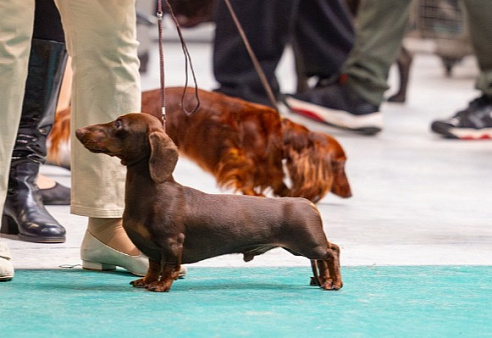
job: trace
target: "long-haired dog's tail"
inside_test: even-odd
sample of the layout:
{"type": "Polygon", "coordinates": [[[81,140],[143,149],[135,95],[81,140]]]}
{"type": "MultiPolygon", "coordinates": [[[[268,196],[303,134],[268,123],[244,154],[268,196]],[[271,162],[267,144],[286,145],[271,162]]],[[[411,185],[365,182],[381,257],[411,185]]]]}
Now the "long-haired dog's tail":
{"type": "Polygon", "coordinates": [[[70,107],[56,113],[54,123],[51,131],[47,139],[47,163],[50,164],[67,168],[70,169],[70,107]]]}

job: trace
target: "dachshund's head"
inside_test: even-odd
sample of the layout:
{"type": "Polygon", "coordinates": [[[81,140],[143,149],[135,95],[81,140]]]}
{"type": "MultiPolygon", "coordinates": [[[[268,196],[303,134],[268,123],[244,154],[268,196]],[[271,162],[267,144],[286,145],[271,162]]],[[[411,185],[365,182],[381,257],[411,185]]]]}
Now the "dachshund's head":
{"type": "Polygon", "coordinates": [[[178,153],[177,148],[173,142],[164,131],[162,124],[157,118],[149,114],[137,113],[122,115],[122,116],[111,122],[103,124],[96,124],[77,129],[75,134],[79,141],[90,151],[96,153],[102,153],[120,158],[123,165],[130,166],[143,161],[148,161],[150,176],[157,183],[161,183],[170,178],[178,160],[178,153]]]}

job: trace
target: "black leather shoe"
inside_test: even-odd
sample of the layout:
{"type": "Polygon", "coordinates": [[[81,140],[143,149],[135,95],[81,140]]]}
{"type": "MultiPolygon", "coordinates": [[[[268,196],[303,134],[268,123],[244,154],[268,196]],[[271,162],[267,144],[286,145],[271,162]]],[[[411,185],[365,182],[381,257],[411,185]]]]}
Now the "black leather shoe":
{"type": "Polygon", "coordinates": [[[56,182],[55,186],[51,188],[43,189],[39,189],[40,194],[44,205],[70,205],[70,188],[64,186],[56,182]]]}
{"type": "Polygon", "coordinates": [[[16,161],[15,165],[11,166],[8,192],[4,207],[0,232],[4,234],[13,235],[17,235],[19,240],[31,242],[48,243],[60,243],[65,242],[65,229],[49,214],[44,205],[35,182],[39,165],[26,160],[22,162],[16,161]]]}

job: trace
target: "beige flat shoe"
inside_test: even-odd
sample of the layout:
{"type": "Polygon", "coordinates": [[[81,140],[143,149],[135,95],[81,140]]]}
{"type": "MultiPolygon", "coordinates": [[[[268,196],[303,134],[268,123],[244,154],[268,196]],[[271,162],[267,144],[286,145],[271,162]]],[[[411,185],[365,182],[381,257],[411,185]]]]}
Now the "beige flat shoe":
{"type": "Polygon", "coordinates": [[[7,281],[11,280],[14,276],[14,269],[11,260],[10,252],[8,246],[4,243],[0,243],[0,281],[7,281]]]}
{"type": "MultiPolygon", "coordinates": [[[[143,254],[136,256],[132,256],[121,252],[106,245],[97,239],[87,230],[81,245],[81,251],[82,267],[87,270],[104,271],[110,271],[115,270],[117,266],[124,268],[134,275],[141,276],[145,276],[149,266],[148,257],[143,254]]],[[[187,272],[187,268],[182,265],[179,274],[180,279],[184,278],[187,272]]]]}
{"type": "Polygon", "coordinates": [[[131,273],[138,276],[144,276],[147,272],[149,265],[148,259],[145,255],[141,254],[137,256],[132,256],[114,249],[106,245],[97,239],[87,230],[81,245],[81,251],[82,267],[87,270],[106,271],[115,270],[117,266],[121,267],[127,270],[131,273]]]}

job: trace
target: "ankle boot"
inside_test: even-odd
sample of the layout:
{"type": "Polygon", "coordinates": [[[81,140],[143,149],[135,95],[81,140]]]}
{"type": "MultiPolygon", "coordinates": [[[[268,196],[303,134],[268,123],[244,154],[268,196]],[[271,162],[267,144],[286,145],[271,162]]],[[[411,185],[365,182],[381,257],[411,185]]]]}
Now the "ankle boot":
{"type": "Polygon", "coordinates": [[[46,139],[54,122],[54,117],[58,95],[67,59],[67,55],[64,43],[46,40],[33,39],[32,45],[21,120],[13,152],[10,170],[8,191],[3,212],[1,233],[17,235],[20,240],[32,242],[61,243],[65,241],[65,229],[49,214],[44,205],[36,181],[40,165],[45,162],[46,154],[46,139]]]}

